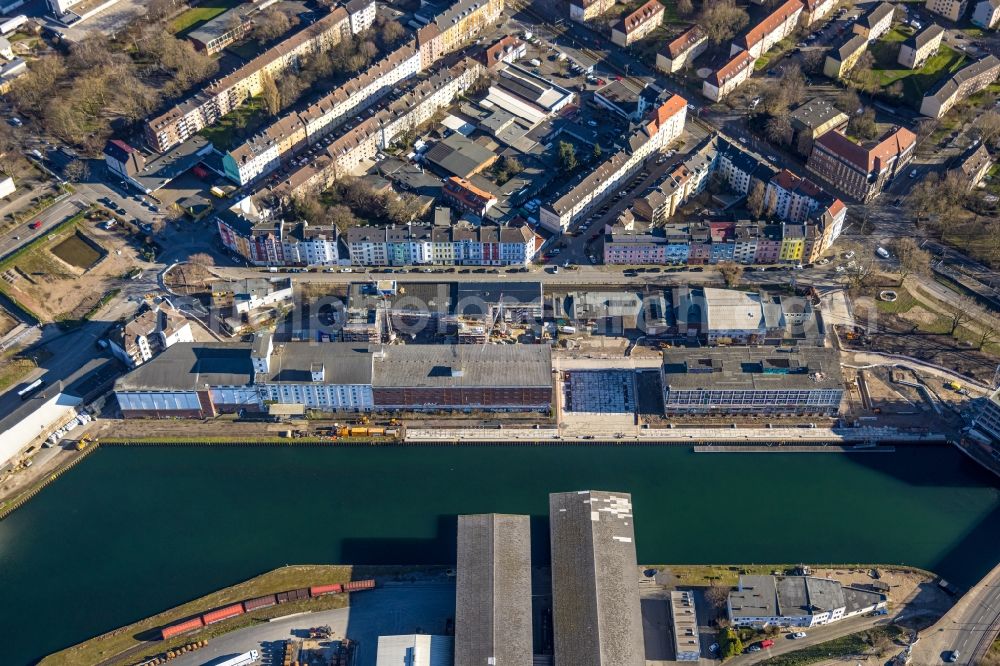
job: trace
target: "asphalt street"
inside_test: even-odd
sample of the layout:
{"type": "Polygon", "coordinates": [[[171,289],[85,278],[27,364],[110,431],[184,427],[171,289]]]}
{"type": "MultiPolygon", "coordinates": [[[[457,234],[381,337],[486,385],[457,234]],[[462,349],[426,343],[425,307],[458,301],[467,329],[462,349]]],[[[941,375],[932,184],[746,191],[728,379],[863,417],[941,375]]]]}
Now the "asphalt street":
{"type": "Polygon", "coordinates": [[[976,654],[980,646],[988,647],[997,636],[997,620],[1000,616],[1000,564],[981,581],[959,600],[953,608],[934,625],[922,632],[919,639],[912,649],[913,663],[925,666],[948,663],[971,666],[975,666],[982,653],[976,654]],[[956,650],[958,655],[954,662],[948,661],[956,650]]]}

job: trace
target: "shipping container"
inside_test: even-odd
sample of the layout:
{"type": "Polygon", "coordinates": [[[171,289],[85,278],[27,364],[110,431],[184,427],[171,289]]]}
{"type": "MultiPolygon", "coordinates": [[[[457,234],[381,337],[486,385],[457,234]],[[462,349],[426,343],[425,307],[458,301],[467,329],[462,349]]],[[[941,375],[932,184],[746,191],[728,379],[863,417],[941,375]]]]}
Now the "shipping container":
{"type": "Polygon", "coordinates": [[[277,603],[274,594],[260,597],[247,600],[243,602],[244,609],[248,612],[258,609],[273,606],[277,603]]]}
{"type": "Polygon", "coordinates": [[[310,588],[310,593],[313,598],[321,595],[339,593],[343,592],[343,586],[340,584],[329,584],[327,585],[314,586],[310,588]]]}
{"type": "Polygon", "coordinates": [[[234,604],[229,606],[205,613],[202,618],[206,625],[221,621],[233,617],[243,614],[244,610],[242,604],[234,604]]]}
{"type": "Polygon", "coordinates": [[[161,631],[161,638],[165,640],[172,637],[204,626],[204,622],[200,616],[189,620],[165,627],[161,631]]]}

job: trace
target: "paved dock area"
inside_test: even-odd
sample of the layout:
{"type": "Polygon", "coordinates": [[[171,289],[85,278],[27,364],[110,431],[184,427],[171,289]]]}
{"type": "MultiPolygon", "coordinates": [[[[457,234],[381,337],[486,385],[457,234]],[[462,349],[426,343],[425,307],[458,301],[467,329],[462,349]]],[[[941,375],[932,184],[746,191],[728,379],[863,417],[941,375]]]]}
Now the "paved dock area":
{"type": "Polygon", "coordinates": [[[210,665],[253,649],[260,650],[265,664],[280,664],[280,650],[284,640],[300,636],[302,631],[314,626],[329,625],[333,632],[332,639],[339,640],[346,635],[356,642],[357,648],[353,666],[375,666],[378,636],[417,633],[444,634],[447,619],[455,617],[455,583],[390,583],[374,590],[352,595],[350,607],[299,615],[264,623],[229,633],[212,640],[207,647],[171,660],[171,666],[195,666],[210,665]]]}
{"type": "Polygon", "coordinates": [[[620,370],[600,370],[596,371],[565,371],[562,387],[564,392],[564,412],[609,413],[634,413],[637,407],[636,398],[635,372],[620,370]]]}

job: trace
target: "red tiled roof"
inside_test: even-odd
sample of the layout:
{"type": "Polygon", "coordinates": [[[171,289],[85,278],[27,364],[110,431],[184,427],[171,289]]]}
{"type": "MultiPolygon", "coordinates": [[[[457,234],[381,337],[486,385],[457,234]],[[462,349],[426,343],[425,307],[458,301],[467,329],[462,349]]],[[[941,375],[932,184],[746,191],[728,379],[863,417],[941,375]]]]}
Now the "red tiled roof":
{"type": "Polygon", "coordinates": [[[619,22],[616,28],[627,34],[631,32],[643,24],[648,20],[652,19],[657,15],[663,13],[664,9],[663,5],[657,0],[649,0],[619,22]]]}
{"type": "Polygon", "coordinates": [[[877,143],[864,147],[852,141],[839,131],[835,130],[828,132],[817,139],[817,143],[821,144],[825,149],[834,154],[844,161],[848,162],[869,173],[875,171],[877,167],[905,151],[915,143],[916,135],[906,127],[900,127],[884,137],[877,143]]]}
{"type": "Polygon", "coordinates": [[[737,44],[747,49],[756,44],[786,21],[791,16],[797,11],[804,9],[801,0],[786,0],[786,2],[779,7],[762,21],[752,28],[743,36],[737,40],[737,44]]]}
{"type": "Polygon", "coordinates": [[[709,76],[707,80],[711,85],[718,87],[724,82],[747,67],[752,65],[755,60],[748,51],[741,51],[733,56],[731,60],[709,76]]]}
{"type": "Polygon", "coordinates": [[[705,36],[704,31],[698,26],[694,26],[683,33],[665,46],[663,53],[671,58],[675,58],[690,48],[700,39],[705,36]]]}

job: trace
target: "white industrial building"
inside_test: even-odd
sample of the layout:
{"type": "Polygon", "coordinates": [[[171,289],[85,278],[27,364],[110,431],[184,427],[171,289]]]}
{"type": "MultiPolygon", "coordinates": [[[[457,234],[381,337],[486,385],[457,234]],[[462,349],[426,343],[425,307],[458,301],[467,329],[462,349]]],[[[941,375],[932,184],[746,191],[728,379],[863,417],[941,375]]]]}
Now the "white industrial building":
{"type": "Polygon", "coordinates": [[[378,642],[376,666],[454,666],[454,639],[450,636],[442,636],[419,634],[412,635],[380,636],[378,642]]]}
{"type": "Polygon", "coordinates": [[[78,408],[82,401],[80,398],[55,390],[44,391],[27,400],[0,422],[0,468],[3,468],[31,445],[39,445],[54,432],[77,418],[78,408]]]}
{"type": "Polygon", "coordinates": [[[881,593],[873,590],[843,586],[839,581],[808,576],[740,576],[737,589],[730,593],[727,602],[728,617],[735,626],[759,626],[810,627],[828,624],[885,607],[888,599],[881,593]]]}
{"type": "Polygon", "coordinates": [[[670,592],[670,608],[676,661],[699,661],[701,653],[699,629],[694,598],[692,591],[675,591],[670,592]]]}

